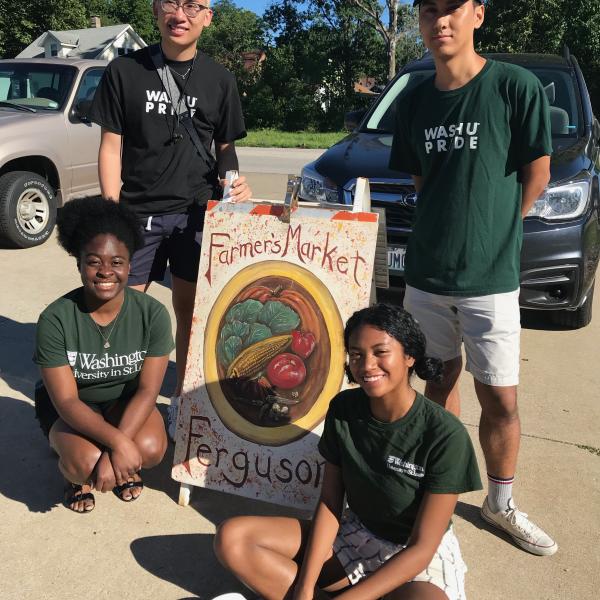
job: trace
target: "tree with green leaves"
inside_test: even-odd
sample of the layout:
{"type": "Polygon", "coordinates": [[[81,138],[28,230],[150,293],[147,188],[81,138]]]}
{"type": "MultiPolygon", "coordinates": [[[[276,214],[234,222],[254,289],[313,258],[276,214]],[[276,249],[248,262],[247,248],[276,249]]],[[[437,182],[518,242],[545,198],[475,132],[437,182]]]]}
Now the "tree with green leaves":
{"type": "Polygon", "coordinates": [[[85,6],[81,0],[38,0],[34,14],[39,28],[40,33],[49,30],[58,31],[72,29],[79,29],[86,28],[89,22],[85,6]]]}
{"type": "Polygon", "coordinates": [[[12,58],[39,36],[37,24],[34,17],[31,13],[31,9],[30,5],[9,3],[8,0],[0,0],[0,56],[6,58],[12,58]]]}
{"type": "MultiPolygon", "coordinates": [[[[159,34],[154,16],[152,12],[150,0],[105,0],[106,8],[105,13],[108,18],[106,24],[112,23],[117,24],[130,24],[138,35],[148,44],[156,43],[159,39],[159,34]]],[[[101,4],[96,0],[96,6],[101,4]]],[[[94,13],[89,12],[89,17],[94,13]]]]}
{"type": "Polygon", "coordinates": [[[524,52],[557,53],[560,48],[565,31],[568,25],[564,11],[565,0],[522,1],[516,0],[489,0],[486,4],[486,13],[484,25],[476,34],[481,48],[491,52],[524,52]]]}
{"type": "Polygon", "coordinates": [[[44,32],[50,30],[56,31],[88,28],[90,15],[100,16],[103,25],[129,23],[148,44],[158,40],[158,33],[152,13],[150,0],[39,0],[34,3],[26,3],[16,4],[7,0],[0,0],[0,56],[11,58],[15,56],[44,32]]]}
{"type": "Polygon", "coordinates": [[[359,11],[345,0],[312,0],[310,6],[314,11],[314,23],[311,29],[318,33],[324,55],[328,55],[329,69],[330,73],[328,79],[337,83],[328,87],[335,97],[334,101],[343,115],[356,101],[354,90],[355,83],[363,76],[372,77],[380,81],[385,80],[386,74],[381,58],[382,50],[382,42],[373,30],[364,26],[361,20],[359,11]]]}
{"type": "Polygon", "coordinates": [[[486,5],[486,14],[484,26],[479,30],[477,38],[479,50],[486,52],[528,52],[562,54],[565,44],[578,59],[588,85],[593,104],[600,110],[600,0],[487,0],[486,5]]]}
{"type": "Polygon", "coordinates": [[[291,130],[300,129],[340,130],[344,115],[349,110],[364,105],[367,100],[354,93],[354,84],[364,75],[385,79],[385,69],[380,58],[384,53],[382,42],[373,30],[363,25],[359,17],[359,11],[343,0],[284,0],[272,4],[263,17],[269,34],[266,63],[259,82],[248,96],[246,112],[249,123],[260,122],[261,126],[271,125],[291,130]],[[271,110],[264,109],[266,101],[271,110]]]}
{"type": "Polygon", "coordinates": [[[404,52],[417,55],[422,46],[419,39],[418,18],[416,10],[400,0],[385,0],[385,3],[381,3],[377,0],[347,0],[347,4],[358,9],[362,16],[362,20],[365,25],[372,28],[383,40],[387,54],[387,77],[389,81],[395,76],[397,68],[397,55],[398,45],[402,46],[404,52]]]}
{"type": "Polygon", "coordinates": [[[260,66],[258,62],[252,67],[245,65],[244,54],[250,52],[262,52],[266,44],[263,21],[254,12],[239,8],[230,0],[219,0],[212,5],[214,15],[211,25],[203,31],[199,41],[199,48],[219,62],[236,75],[238,82],[243,85],[250,85],[255,82],[260,72],[260,66]]]}
{"type": "Polygon", "coordinates": [[[0,0],[1,27],[0,32],[0,55],[11,59],[43,33],[48,30],[59,30],[83,28],[87,26],[87,19],[85,5],[79,0],[39,0],[35,3],[17,3],[0,0]]]}

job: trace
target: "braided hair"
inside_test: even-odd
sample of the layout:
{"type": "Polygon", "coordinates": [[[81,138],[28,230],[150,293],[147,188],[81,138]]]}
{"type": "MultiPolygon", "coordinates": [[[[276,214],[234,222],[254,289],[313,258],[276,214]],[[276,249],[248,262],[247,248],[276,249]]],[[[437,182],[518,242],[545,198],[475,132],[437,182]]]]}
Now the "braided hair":
{"type": "MultiPolygon", "coordinates": [[[[411,356],[415,361],[414,366],[409,368],[409,377],[414,372],[422,379],[427,380],[440,381],[442,376],[443,364],[441,360],[426,356],[426,340],[416,320],[406,311],[401,307],[389,304],[380,303],[356,312],[347,321],[344,332],[344,343],[347,352],[349,345],[349,340],[354,331],[365,325],[369,325],[386,333],[397,340],[402,346],[406,355],[411,356]]],[[[348,366],[345,367],[350,383],[356,383],[350,372],[348,366]]]]}

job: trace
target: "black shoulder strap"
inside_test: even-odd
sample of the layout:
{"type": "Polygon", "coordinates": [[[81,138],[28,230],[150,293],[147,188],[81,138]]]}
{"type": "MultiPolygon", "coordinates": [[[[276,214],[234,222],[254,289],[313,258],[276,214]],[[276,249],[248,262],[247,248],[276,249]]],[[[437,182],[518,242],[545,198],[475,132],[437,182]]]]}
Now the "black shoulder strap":
{"type": "Polygon", "coordinates": [[[207,165],[210,170],[214,169],[216,162],[214,158],[205,148],[195,128],[186,101],[180,103],[181,93],[169,68],[165,63],[159,44],[155,44],[150,47],[150,54],[158,75],[161,81],[163,87],[169,97],[172,106],[189,136],[198,153],[207,165]]]}

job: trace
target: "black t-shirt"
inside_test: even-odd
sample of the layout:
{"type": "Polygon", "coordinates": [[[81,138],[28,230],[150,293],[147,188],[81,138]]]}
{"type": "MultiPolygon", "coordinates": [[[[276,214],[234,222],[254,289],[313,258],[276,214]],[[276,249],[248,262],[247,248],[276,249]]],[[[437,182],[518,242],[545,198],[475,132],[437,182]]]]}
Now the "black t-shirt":
{"type": "MultiPolygon", "coordinates": [[[[91,113],[92,120],[108,130],[123,136],[121,179],[123,183],[120,199],[128,204],[141,216],[185,212],[194,201],[210,200],[215,175],[198,153],[182,124],[178,124],[169,97],[154,66],[148,47],[114,60],[108,66],[95,95],[91,113]],[[173,141],[174,132],[182,135],[178,142],[173,141]]],[[[231,142],[246,136],[240,100],[234,75],[199,51],[193,64],[169,62],[175,72],[173,77],[193,115],[193,123],[208,152],[214,140],[222,143],[231,142]],[[186,78],[187,67],[192,68],[186,78]]]]}

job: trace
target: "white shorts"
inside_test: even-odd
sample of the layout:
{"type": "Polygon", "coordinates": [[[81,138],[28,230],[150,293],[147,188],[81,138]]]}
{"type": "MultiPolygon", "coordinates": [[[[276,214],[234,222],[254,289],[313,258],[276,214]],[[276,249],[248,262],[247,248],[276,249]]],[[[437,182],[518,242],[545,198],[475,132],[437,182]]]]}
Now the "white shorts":
{"type": "MultiPolygon", "coordinates": [[[[406,546],[380,538],[366,528],[352,511],[348,509],[343,514],[339,531],[333,546],[334,553],[342,565],[348,577],[349,582],[353,585],[374,572],[395,555],[403,550],[406,546]]],[[[427,568],[410,581],[427,582],[439,587],[450,600],[465,600],[464,578],[467,568],[462,558],[458,542],[451,527],[444,535],[436,552],[427,568]]]]}
{"type": "Polygon", "coordinates": [[[461,344],[464,340],[467,361],[466,368],[477,380],[486,385],[503,386],[513,386],[518,384],[519,375],[520,327],[519,291],[482,296],[469,297],[437,295],[407,286],[404,301],[404,307],[418,322],[427,340],[427,355],[446,361],[461,356],[461,344]]]}

